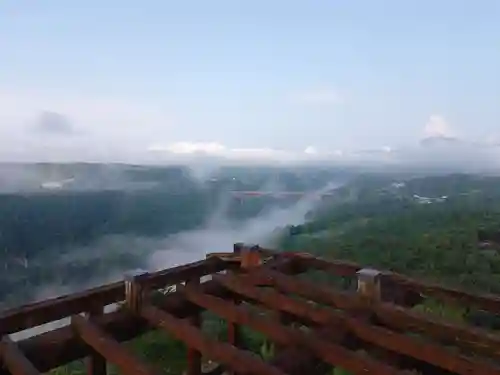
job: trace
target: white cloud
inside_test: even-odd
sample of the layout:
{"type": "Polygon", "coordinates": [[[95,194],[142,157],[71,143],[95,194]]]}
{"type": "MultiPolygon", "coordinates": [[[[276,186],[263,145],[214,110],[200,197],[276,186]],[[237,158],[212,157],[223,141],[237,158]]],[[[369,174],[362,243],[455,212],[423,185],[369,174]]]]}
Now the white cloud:
{"type": "MultiPolygon", "coordinates": [[[[356,150],[328,148],[328,144],[322,144],[321,150],[312,145],[296,150],[272,148],[258,143],[252,147],[240,148],[224,143],[225,138],[206,141],[192,141],[172,142],[171,139],[180,139],[175,120],[160,102],[148,102],[131,98],[112,98],[84,95],[63,95],[53,92],[44,92],[3,90],[0,86],[0,161],[74,161],[156,163],[200,162],[206,159],[208,163],[229,161],[264,164],[269,163],[322,162],[336,164],[366,164],[383,166],[387,164],[412,165],[445,165],[468,166],[497,165],[500,161],[499,138],[492,137],[487,140],[466,140],[457,138],[453,128],[442,115],[432,114],[422,129],[425,139],[415,146],[393,148],[388,146],[372,149],[356,150]],[[42,136],[36,128],[52,134],[73,134],[77,128],[79,137],[56,136],[42,136]],[[157,139],[160,143],[152,144],[157,139]]],[[[315,104],[337,104],[342,101],[337,92],[327,89],[303,91],[292,96],[296,102],[315,104]]],[[[198,124],[209,127],[211,122],[198,124]]]]}
{"type": "Polygon", "coordinates": [[[317,149],[316,148],[312,146],[308,146],[304,151],[305,154],[312,155],[317,155],[318,153],[317,149]]]}
{"type": "Polygon", "coordinates": [[[290,95],[290,98],[293,103],[313,105],[337,105],[342,103],[343,99],[341,95],[335,90],[327,88],[317,88],[319,89],[314,89],[295,92],[290,95]]]}
{"type": "Polygon", "coordinates": [[[284,161],[289,160],[294,158],[294,154],[292,152],[281,150],[269,148],[232,148],[228,150],[228,155],[233,156],[236,158],[249,159],[266,159],[280,161],[284,161]]]}
{"type": "Polygon", "coordinates": [[[429,117],[429,119],[424,128],[424,137],[428,138],[431,137],[440,137],[451,138],[455,136],[449,124],[445,118],[441,115],[434,114],[429,117]]]}
{"type": "Polygon", "coordinates": [[[159,145],[154,145],[149,148],[152,151],[167,151],[176,154],[184,154],[205,153],[215,155],[219,155],[223,154],[227,150],[224,146],[219,143],[213,142],[177,142],[165,146],[159,145]]]}
{"type": "Polygon", "coordinates": [[[194,142],[184,141],[164,145],[156,144],[149,147],[148,151],[158,153],[156,154],[189,156],[204,155],[240,161],[285,162],[301,161],[309,159],[315,159],[323,157],[328,157],[328,154],[322,154],[313,147],[309,146],[302,152],[294,152],[289,150],[285,150],[270,148],[257,147],[253,148],[237,148],[225,146],[219,142],[194,142]]]}

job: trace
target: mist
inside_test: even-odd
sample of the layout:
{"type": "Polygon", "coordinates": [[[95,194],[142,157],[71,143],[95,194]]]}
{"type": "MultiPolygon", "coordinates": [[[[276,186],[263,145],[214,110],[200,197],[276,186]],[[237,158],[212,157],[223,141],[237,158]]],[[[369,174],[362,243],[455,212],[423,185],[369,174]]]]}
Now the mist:
{"type": "Polygon", "coordinates": [[[237,242],[253,243],[265,246],[271,246],[279,233],[279,229],[283,228],[289,225],[298,225],[304,223],[309,212],[320,206],[322,193],[338,188],[341,184],[333,182],[318,190],[307,194],[294,204],[286,208],[276,207],[269,209],[255,217],[235,223],[228,218],[225,209],[228,201],[223,201],[223,203],[207,221],[203,228],[179,233],[166,239],[164,245],[165,247],[153,252],[149,259],[149,269],[156,270],[170,267],[204,258],[207,253],[214,252],[231,252],[233,244],[237,242]]]}
{"type": "Polygon", "coordinates": [[[212,252],[231,252],[234,243],[239,242],[255,243],[265,246],[273,245],[279,230],[289,225],[297,225],[305,222],[307,214],[321,204],[321,194],[339,187],[341,183],[331,183],[316,191],[307,193],[296,202],[286,207],[271,206],[256,216],[238,221],[229,217],[228,212],[234,198],[227,194],[221,195],[216,207],[199,228],[183,231],[159,238],[127,235],[109,235],[85,246],[75,246],[68,248],[55,258],[48,260],[42,254],[30,261],[30,266],[50,266],[56,268],[83,265],[98,261],[106,265],[106,274],[76,285],[44,285],[37,290],[35,300],[48,298],[81,290],[105,283],[121,280],[126,271],[138,269],[154,271],[204,259],[206,254],[212,252]],[[118,260],[122,260],[129,259],[121,266],[116,264],[118,260]]]}
{"type": "MultiPolygon", "coordinates": [[[[112,282],[123,280],[125,274],[131,270],[156,271],[204,259],[208,252],[231,252],[234,243],[241,242],[258,244],[264,246],[273,246],[277,237],[286,226],[304,223],[309,212],[319,207],[322,193],[338,188],[342,184],[333,182],[318,190],[307,193],[296,202],[286,207],[271,206],[256,216],[238,221],[232,220],[228,213],[232,197],[226,193],[220,196],[216,207],[199,228],[183,231],[160,238],[125,235],[106,236],[86,246],[75,246],[67,249],[54,259],[45,259],[42,254],[30,262],[30,267],[44,266],[55,270],[70,267],[87,267],[91,264],[105,264],[105,273],[95,271],[92,277],[84,281],[70,282],[64,285],[56,283],[41,285],[33,291],[32,302],[43,300],[69,294],[112,282]],[[125,263],[117,261],[125,258],[129,259],[125,263]]],[[[13,339],[20,339],[68,324],[68,318],[16,333],[13,339]]],[[[265,184],[267,188],[280,188],[273,182],[265,184]]]]}

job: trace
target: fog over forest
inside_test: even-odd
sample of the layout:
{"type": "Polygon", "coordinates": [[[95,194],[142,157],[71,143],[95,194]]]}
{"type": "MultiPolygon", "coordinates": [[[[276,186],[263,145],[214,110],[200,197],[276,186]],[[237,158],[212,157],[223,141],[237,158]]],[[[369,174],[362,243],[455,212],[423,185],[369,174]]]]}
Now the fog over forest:
{"type": "Polygon", "coordinates": [[[60,295],[121,279],[127,270],[158,270],[204,258],[206,252],[231,251],[233,243],[241,241],[271,246],[279,230],[291,225],[301,224],[312,211],[320,205],[322,193],[332,191],[347,179],[343,173],[334,174],[320,170],[290,171],[264,168],[254,171],[242,169],[215,170],[211,175],[179,167],[144,167],[82,164],[74,165],[45,164],[41,165],[5,165],[1,176],[9,181],[0,197],[1,260],[7,272],[2,275],[4,304],[8,306],[60,295]],[[305,194],[282,198],[272,195],[261,196],[236,196],[233,192],[246,190],[273,193],[288,191],[300,192],[305,194]]]}

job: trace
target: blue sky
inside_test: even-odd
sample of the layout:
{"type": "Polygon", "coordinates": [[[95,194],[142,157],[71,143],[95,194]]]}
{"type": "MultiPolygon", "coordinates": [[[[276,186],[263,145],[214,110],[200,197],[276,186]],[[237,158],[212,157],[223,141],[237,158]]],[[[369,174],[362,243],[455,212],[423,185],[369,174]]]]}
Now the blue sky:
{"type": "Polygon", "coordinates": [[[3,147],[0,157],[21,158],[30,151],[35,158],[50,154],[84,158],[90,155],[146,158],[152,153],[189,153],[196,150],[221,155],[274,155],[279,148],[281,153],[338,155],[357,150],[409,147],[427,135],[452,135],[468,141],[489,143],[500,139],[500,1],[374,1],[281,1],[221,1],[114,1],[3,0],[0,5],[0,140],[3,147]],[[52,127],[43,112],[53,112],[70,131],[61,133],[33,131],[52,127]]]}

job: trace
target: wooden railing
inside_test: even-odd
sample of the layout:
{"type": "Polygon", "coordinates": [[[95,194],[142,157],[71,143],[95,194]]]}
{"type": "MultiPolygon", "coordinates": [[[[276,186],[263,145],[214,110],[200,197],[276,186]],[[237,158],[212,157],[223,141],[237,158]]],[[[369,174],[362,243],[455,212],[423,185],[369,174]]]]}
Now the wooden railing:
{"type": "MultiPolygon", "coordinates": [[[[77,359],[88,357],[88,374],[101,375],[106,374],[106,362],[112,362],[125,374],[157,374],[156,369],[134,358],[119,342],[130,340],[153,328],[166,330],[188,345],[187,375],[200,375],[202,355],[219,363],[226,369],[243,374],[284,374],[323,373],[324,369],[333,366],[340,366],[354,374],[400,374],[411,368],[429,374],[500,374],[500,337],[496,334],[461,324],[443,321],[436,317],[412,311],[411,307],[429,297],[480,308],[495,313],[500,313],[499,297],[473,294],[440,286],[427,284],[395,273],[379,271],[353,263],[322,259],[307,253],[285,253],[252,245],[236,244],[232,253],[210,253],[205,260],[158,272],[127,275],[124,281],[6,311],[0,315],[0,329],[3,339],[0,345],[1,372],[15,374],[35,374],[48,371],[77,359]],[[273,360],[268,364],[241,350],[241,324],[265,334],[281,348],[273,360]],[[358,285],[355,293],[344,291],[292,276],[309,270],[317,270],[341,276],[356,277],[358,285]],[[205,336],[201,330],[201,310],[210,310],[228,322],[227,344],[205,336]],[[14,343],[7,335],[71,316],[71,324],[14,343]],[[239,305],[243,300],[276,312],[271,319],[255,316],[248,310],[239,305]],[[176,291],[152,300],[151,293],[171,285],[178,285],[176,291]],[[120,303],[124,308],[104,314],[104,306],[120,303]],[[309,327],[308,334],[292,327],[291,321],[309,327]],[[299,296],[315,305],[289,298],[293,295],[299,296]],[[200,278],[212,274],[211,280],[200,283],[200,278]],[[369,353],[368,357],[358,354],[359,349],[369,353]]],[[[221,372],[221,366],[213,372],[221,372]]]]}
{"type": "MultiPolygon", "coordinates": [[[[0,314],[0,334],[3,335],[23,330],[68,317],[72,315],[101,309],[105,306],[124,301],[126,296],[125,289],[126,282],[121,281],[69,295],[66,295],[8,310],[0,314]]],[[[152,273],[145,273],[138,276],[136,281],[148,289],[158,289],[168,285],[176,284],[196,277],[200,277],[228,269],[239,267],[239,263],[214,257],[209,259],[152,273]]]]}

